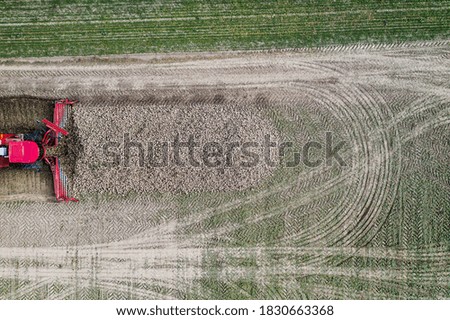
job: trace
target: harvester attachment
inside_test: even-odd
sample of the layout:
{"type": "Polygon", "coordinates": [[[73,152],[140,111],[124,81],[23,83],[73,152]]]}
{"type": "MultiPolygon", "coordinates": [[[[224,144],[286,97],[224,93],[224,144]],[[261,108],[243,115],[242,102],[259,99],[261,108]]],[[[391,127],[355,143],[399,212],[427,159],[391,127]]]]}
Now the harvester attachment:
{"type": "Polygon", "coordinates": [[[54,186],[54,190],[57,201],[62,202],[60,201],[71,202],[78,202],[78,200],[74,198],[68,197],[68,191],[69,189],[67,176],[64,173],[61,167],[60,160],[56,157],[52,156],[44,158],[45,162],[50,166],[53,177],[54,186]]]}
{"type": "Polygon", "coordinates": [[[46,119],[42,120],[42,121],[46,126],[49,129],[43,137],[42,144],[46,146],[57,146],[62,136],[68,135],[68,132],[64,128],[69,118],[71,111],[72,105],[79,101],[74,101],[67,99],[55,101],[55,106],[53,118],[53,122],[46,119]]]}
{"type": "MultiPolygon", "coordinates": [[[[66,99],[55,102],[54,116],[53,123],[46,119],[42,121],[48,129],[42,140],[42,145],[45,147],[53,147],[57,146],[62,136],[65,136],[69,134],[65,129],[63,129],[67,122],[71,111],[71,106],[78,101],[75,101],[66,99]]],[[[78,200],[68,196],[68,191],[69,189],[67,176],[64,173],[59,159],[54,156],[44,156],[44,161],[50,166],[53,177],[54,185],[54,190],[57,201],[74,202],[78,202],[78,200]]]]}
{"type": "MultiPolygon", "coordinates": [[[[74,100],[64,99],[65,100],[60,100],[56,102],[55,103],[54,115],[54,119],[53,123],[57,125],[60,128],[65,128],[65,126],[68,120],[71,113],[72,105],[78,102],[79,101],[74,100]]],[[[63,130],[58,132],[57,133],[57,139],[56,144],[57,144],[62,135],[67,135],[67,131],[63,130]]]]}

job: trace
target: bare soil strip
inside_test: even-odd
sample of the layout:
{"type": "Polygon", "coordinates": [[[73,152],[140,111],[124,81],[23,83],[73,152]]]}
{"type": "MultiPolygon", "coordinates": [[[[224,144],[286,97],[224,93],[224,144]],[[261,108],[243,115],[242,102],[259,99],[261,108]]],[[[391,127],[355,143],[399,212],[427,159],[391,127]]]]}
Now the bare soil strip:
{"type": "Polygon", "coordinates": [[[0,97],[0,133],[26,133],[36,130],[38,122],[45,118],[52,120],[53,118],[53,113],[52,100],[38,97],[16,96],[8,97],[0,97]]]}

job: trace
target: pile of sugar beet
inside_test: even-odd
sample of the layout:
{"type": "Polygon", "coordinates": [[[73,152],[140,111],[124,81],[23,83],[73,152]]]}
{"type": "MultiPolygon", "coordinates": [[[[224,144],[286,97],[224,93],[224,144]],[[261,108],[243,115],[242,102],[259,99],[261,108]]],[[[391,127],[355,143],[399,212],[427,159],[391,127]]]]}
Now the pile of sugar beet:
{"type": "Polygon", "coordinates": [[[267,163],[264,159],[264,149],[263,145],[268,138],[274,141],[278,140],[278,134],[270,120],[265,116],[263,111],[253,104],[244,105],[238,101],[219,99],[191,102],[188,97],[177,97],[166,101],[156,100],[151,97],[126,100],[122,98],[97,99],[91,98],[84,99],[73,111],[79,154],[73,155],[76,160],[73,182],[75,194],[104,193],[125,194],[131,192],[177,192],[242,190],[256,185],[271,174],[275,168],[273,163],[267,163]]]}

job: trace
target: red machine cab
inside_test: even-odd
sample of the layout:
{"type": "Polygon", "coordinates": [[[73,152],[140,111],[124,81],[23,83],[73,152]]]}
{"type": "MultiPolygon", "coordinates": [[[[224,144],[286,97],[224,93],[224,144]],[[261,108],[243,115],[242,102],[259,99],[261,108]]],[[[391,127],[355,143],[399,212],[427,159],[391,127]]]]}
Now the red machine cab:
{"type": "Polygon", "coordinates": [[[8,146],[8,154],[10,163],[15,163],[30,164],[34,163],[38,160],[39,156],[39,147],[35,142],[31,141],[11,141],[8,146]]]}

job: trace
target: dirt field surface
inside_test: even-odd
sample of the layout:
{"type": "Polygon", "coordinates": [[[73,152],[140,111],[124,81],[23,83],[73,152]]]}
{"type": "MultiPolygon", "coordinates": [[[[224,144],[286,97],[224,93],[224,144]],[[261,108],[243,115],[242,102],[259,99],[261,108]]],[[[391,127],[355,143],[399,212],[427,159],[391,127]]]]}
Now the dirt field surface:
{"type": "Polygon", "coordinates": [[[52,100],[34,97],[28,97],[24,96],[20,97],[13,97],[0,97],[0,119],[2,119],[0,125],[0,132],[5,133],[26,133],[36,130],[37,122],[45,118],[52,119],[53,115],[52,100]]]}
{"type": "MultiPolygon", "coordinates": [[[[347,47],[300,51],[202,54],[136,55],[130,56],[0,60],[0,97],[30,96],[45,99],[68,97],[80,100],[73,112],[74,149],[70,155],[74,165],[73,191],[82,201],[77,204],[59,204],[44,202],[36,195],[18,197],[17,201],[0,201],[0,297],[11,299],[171,299],[175,298],[208,299],[324,299],[449,298],[450,196],[449,156],[450,152],[450,58],[449,42],[413,43],[401,46],[347,47]],[[192,134],[200,145],[213,141],[222,146],[232,142],[263,142],[268,133],[275,143],[290,141],[296,149],[312,141],[320,143],[323,148],[311,151],[314,160],[322,160],[319,165],[311,166],[302,161],[291,167],[283,161],[270,165],[261,159],[253,166],[225,166],[226,156],[216,167],[167,164],[166,168],[148,165],[148,142],[171,142],[178,134],[183,142],[192,134]],[[328,164],[325,158],[327,132],[332,134],[333,146],[344,140],[341,154],[345,166],[334,159],[328,164]],[[142,151],[132,143],[127,164],[125,142],[128,133],[131,142],[142,143],[142,151]]],[[[189,154],[185,147],[180,156],[186,161],[189,154]]],[[[199,160],[201,147],[193,154],[199,160]]],[[[1,191],[12,192],[3,185],[1,191]]]]}

